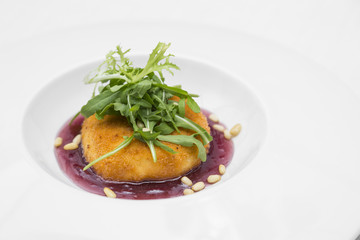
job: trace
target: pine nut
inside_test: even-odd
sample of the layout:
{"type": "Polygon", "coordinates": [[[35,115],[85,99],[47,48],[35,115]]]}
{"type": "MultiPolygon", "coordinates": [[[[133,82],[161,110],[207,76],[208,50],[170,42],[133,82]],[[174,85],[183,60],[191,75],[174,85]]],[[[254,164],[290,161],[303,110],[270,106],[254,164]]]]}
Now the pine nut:
{"type": "Polygon", "coordinates": [[[143,128],[146,126],[141,122],[139,121],[138,120],[137,125],[138,127],[142,129],[143,128]]]}
{"type": "Polygon", "coordinates": [[[233,137],[232,136],[229,130],[226,129],[224,132],[224,137],[228,140],[229,140],[233,137]]]}
{"type": "Polygon", "coordinates": [[[72,142],[73,143],[69,143],[64,146],[64,150],[74,150],[78,148],[78,144],[76,144],[72,142]]]}
{"type": "Polygon", "coordinates": [[[184,189],[183,194],[185,195],[189,195],[194,193],[195,192],[191,189],[184,189]]]}
{"type": "Polygon", "coordinates": [[[81,140],[81,134],[79,134],[73,139],[73,143],[77,144],[78,146],[80,144],[81,140]]]}
{"type": "Polygon", "coordinates": [[[192,186],[192,190],[196,192],[203,190],[205,187],[205,186],[204,182],[198,182],[192,186]]]}
{"type": "Polygon", "coordinates": [[[231,128],[230,132],[232,136],[237,136],[240,132],[242,128],[242,125],[241,124],[237,124],[235,125],[231,128]]]}
{"type": "Polygon", "coordinates": [[[214,114],[210,114],[209,117],[210,120],[216,123],[220,121],[219,120],[218,116],[214,114]]]}
{"type": "Polygon", "coordinates": [[[225,128],[224,126],[218,124],[214,124],[212,127],[216,130],[220,132],[224,132],[225,128]]]}
{"type": "Polygon", "coordinates": [[[222,175],[224,175],[226,171],[226,167],[222,164],[220,164],[219,167],[219,173],[222,175]]]}
{"type": "Polygon", "coordinates": [[[113,191],[109,188],[105,187],[103,190],[106,196],[110,198],[116,198],[116,195],[114,191],[113,191]]]}
{"type": "Polygon", "coordinates": [[[192,181],[187,177],[185,176],[181,178],[181,182],[185,184],[185,185],[192,186],[192,181]]]}
{"type": "Polygon", "coordinates": [[[62,144],[63,140],[61,137],[57,137],[54,142],[54,146],[57,147],[58,147],[62,144]]]}
{"type": "Polygon", "coordinates": [[[217,182],[221,180],[221,176],[219,175],[210,175],[207,179],[208,182],[212,184],[217,182]]]}
{"type": "Polygon", "coordinates": [[[150,132],[150,129],[148,128],[143,128],[142,131],[145,132],[150,132]]]}

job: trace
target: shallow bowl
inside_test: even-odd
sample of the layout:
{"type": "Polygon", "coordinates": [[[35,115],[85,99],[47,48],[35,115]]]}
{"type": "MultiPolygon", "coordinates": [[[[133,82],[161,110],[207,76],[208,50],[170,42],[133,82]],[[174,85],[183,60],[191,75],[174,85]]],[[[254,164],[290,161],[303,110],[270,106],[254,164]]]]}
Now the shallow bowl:
{"type": "MultiPolygon", "coordinates": [[[[223,70],[206,63],[182,57],[176,57],[175,63],[180,67],[182,71],[176,71],[174,76],[166,75],[167,85],[180,85],[189,92],[199,94],[198,102],[201,107],[218,115],[221,121],[230,129],[235,123],[241,123],[243,128],[239,136],[233,138],[235,151],[233,158],[222,181],[214,186],[219,186],[240,172],[257,154],[266,136],[266,116],[264,107],[260,100],[251,88],[242,82],[239,78],[235,77],[223,70]]],[[[103,61],[92,61],[65,72],[54,79],[38,93],[30,103],[24,116],[23,123],[23,134],[26,147],[35,163],[51,176],[71,187],[77,188],[60,169],[55,158],[53,144],[59,130],[90,98],[93,90],[93,86],[84,84],[82,80],[86,74],[97,67],[103,61]]],[[[142,66],[146,63],[147,55],[138,55],[131,58],[135,65],[142,66]]]]}

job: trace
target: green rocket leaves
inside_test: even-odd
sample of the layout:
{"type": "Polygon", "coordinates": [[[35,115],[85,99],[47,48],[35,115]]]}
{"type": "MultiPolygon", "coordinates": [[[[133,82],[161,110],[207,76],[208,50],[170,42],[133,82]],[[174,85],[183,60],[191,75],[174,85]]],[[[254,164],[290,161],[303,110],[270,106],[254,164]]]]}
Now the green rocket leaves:
{"type": "Polygon", "coordinates": [[[148,60],[144,68],[139,68],[133,67],[129,59],[125,56],[130,50],[123,51],[119,46],[114,51],[110,51],[106,56],[106,60],[96,69],[87,75],[84,80],[87,84],[95,83],[95,89],[99,83],[98,90],[99,94],[90,99],[81,109],[80,113],[87,118],[95,114],[97,119],[103,119],[105,115],[120,115],[126,117],[135,132],[132,136],[124,140],[117,148],[92,162],[83,169],[85,170],[94,164],[124,148],[129,145],[134,138],[146,143],[151,151],[153,159],[156,163],[156,156],[155,145],[171,153],[175,154],[176,152],[162,142],[169,142],[189,147],[195,145],[199,150],[199,157],[202,161],[206,161],[206,152],[204,146],[213,139],[207,131],[189,119],[185,118],[185,105],[187,104],[191,110],[196,113],[200,112],[200,108],[193,98],[198,96],[194,94],[190,94],[179,86],[169,86],[164,83],[163,70],[173,74],[172,69],[179,70],[179,67],[170,61],[171,54],[166,55],[166,51],[171,45],[159,42],[150,55],[148,60]],[[179,128],[184,128],[193,130],[195,134],[191,136],[183,135],[169,135],[175,131],[179,132],[179,128]],[[180,97],[179,103],[169,99],[174,96],[180,97]],[[202,142],[196,139],[196,135],[201,136],[202,142]]]}

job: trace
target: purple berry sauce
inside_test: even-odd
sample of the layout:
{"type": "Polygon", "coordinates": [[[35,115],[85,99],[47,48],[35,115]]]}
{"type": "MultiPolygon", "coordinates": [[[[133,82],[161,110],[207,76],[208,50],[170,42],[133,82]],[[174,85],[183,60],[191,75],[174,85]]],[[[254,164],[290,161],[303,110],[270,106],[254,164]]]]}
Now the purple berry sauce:
{"type": "MultiPolygon", "coordinates": [[[[75,150],[64,150],[63,146],[72,141],[75,136],[80,133],[82,123],[84,119],[80,114],[73,122],[70,127],[68,123],[63,126],[58,135],[59,137],[63,138],[63,144],[59,147],[55,149],[55,154],[59,165],[62,170],[76,185],[89,192],[101,195],[105,195],[103,190],[105,186],[116,192],[117,198],[132,199],[158,199],[175,197],[183,195],[183,190],[188,187],[181,182],[180,177],[175,179],[162,181],[148,181],[139,183],[129,182],[120,182],[108,181],[97,175],[92,168],[85,171],[82,170],[87,164],[83,156],[81,147],[75,150]]],[[[218,167],[221,163],[226,166],[230,163],[233,155],[233,145],[232,141],[226,140],[221,132],[216,131],[212,128],[213,122],[208,118],[213,140],[210,144],[210,148],[207,157],[207,161],[203,163],[198,167],[185,175],[195,183],[202,180],[207,185],[207,177],[212,174],[218,174],[218,167]]],[[[208,117],[210,113],[206,111],[202,110],[203,114],[208,117]]]]}

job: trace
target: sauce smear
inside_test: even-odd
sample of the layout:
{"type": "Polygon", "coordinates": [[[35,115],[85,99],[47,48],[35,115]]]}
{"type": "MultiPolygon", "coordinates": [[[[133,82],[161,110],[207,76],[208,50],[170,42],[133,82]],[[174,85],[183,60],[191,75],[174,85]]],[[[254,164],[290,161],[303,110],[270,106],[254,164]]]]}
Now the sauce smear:
{"type": "MultiPolygon", "coordinates": [[[[128,182],[118,182],[108,181],[97,175],[92,168],[85,171],[82,170],[87,164],[83,156],[81,147],[75,150],[64,150],[63,146],[72,141],[74,137],[80,133],[82,123],[84,120],[84,116],[78,116],[73,122],[71,126],[67,123],[63,126],[58,135],[59,137],[63,138],[63,144],[54,150],[59,165],[62,170],[76,185],[89,192],[105,196],[103,190],[105,186],[116,192],[117,198],[132,199],[157,199],[175,197],[183,195],[183,189],[190,188],[181,182],[180,177],[175,179],[163,181],[151,181],[138,183],[128,182]]],[[[210,144],[210,148],[207,157],[207,161],[201,163],[199,167],[185,175],[195,183],[202,180],[207,186],[207,176],[214,174],[219,174],[218,167],[221,163],[226,166],[230,163],[233,155],[233,145],[232,141],[226,140],[221,132],[214,130],[212,126],[214,123],[208,118],[209,125],[211,129],[211,133],[213,140],[210,144]]],[[[207,117],[209,116],[209,112],[202,110],[203,114],[207,117]]]]}

